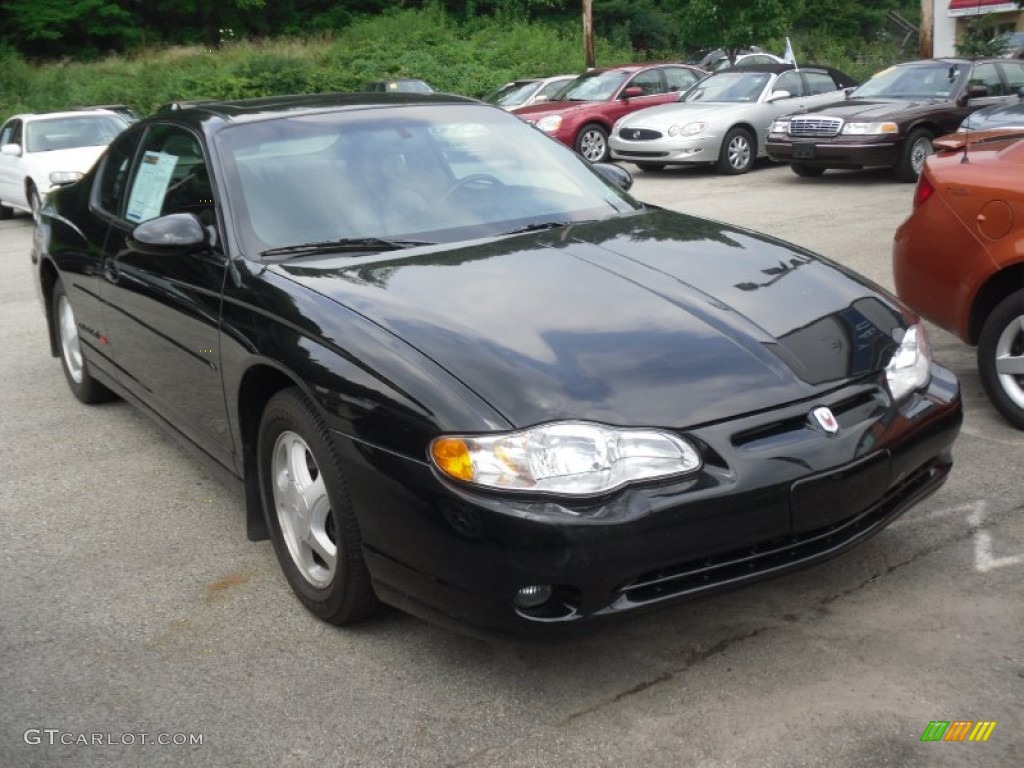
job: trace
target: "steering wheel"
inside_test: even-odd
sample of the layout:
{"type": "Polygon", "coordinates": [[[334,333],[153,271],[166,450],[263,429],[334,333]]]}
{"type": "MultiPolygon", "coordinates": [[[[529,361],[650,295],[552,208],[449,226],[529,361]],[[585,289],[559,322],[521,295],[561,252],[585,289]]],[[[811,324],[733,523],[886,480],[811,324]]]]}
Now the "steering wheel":
{"type": "Polygon", "coordinates": [[[464,188],[475,184],[487,187],[504,187],[505,185],[501,180],[489,174],[483,173],[474,173],[461,178],[456,182],[446,191],[442,197],[442,202],[447,202],[449,198],[457,192],[464,188]]]}

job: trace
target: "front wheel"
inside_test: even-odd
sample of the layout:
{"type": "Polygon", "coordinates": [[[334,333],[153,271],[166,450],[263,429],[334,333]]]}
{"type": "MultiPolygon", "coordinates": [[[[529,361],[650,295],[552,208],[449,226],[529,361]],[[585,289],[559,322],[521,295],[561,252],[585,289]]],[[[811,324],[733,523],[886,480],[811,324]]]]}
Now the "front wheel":
{"type": "Polygon", "coordinates": [[[929,155],[933,154],[932,134],[927,129],[915,129],[909,136],[904,146],[900,159],[894,167],[894,172],[898,180],[906,182],[916,182],[924,166],[925,161],[929,155]]]}
{"type": "Polygon", "coordinates": [[[793,162],[790,165],[792,171],[797,175],[804,178],[810,178],[819,177],[825,172],[825,168],[818,166],[807,165],[805,163],[793,162]]]}
{"type": "Polygon", "coordinates": [[[38,221],[40,217],[40,213],[42,205],[40,196],[34,184],[29,183],[27,191],[28,192],[27,196],[32,215],[34,220],[38,221]]]}
{"type": "Polygon", "coordinates": [[[609,156],[608,140],[608,133],[602,126],[595,124],[588,124],[581,129],[577,136],[575,144],[575,150],[588,161],[593,163],[604,162],[609,156]]]}
{"type": "Polygon", "coordinates": [[[1024,289],[1007,297],[992,311],[983,324],[978,343],[978,365],[983,386],[991,402],[1006,420],[1016,428],[1024,430],[1024,289]]]}
{"type": "Polygon", "coordinates": [[[60,356],[63,370],[70,389],[76,398],[84,404],[93,404],[106,401],[114,398],[113,393],[91,376],[88,363],[84,357],[76,319],[71,303],[59,279],[54,285],[51,304],[52,322],[57,334],[60,347],[60,356]]]}
{"type": "Polygon", "coordinates": [[[737,175],[746,173],[752,169],[755,160],[756,148],[753,138],[749,132],[742,128],[733,128],[726,134],[721,147],[717,168],[721,173],[737,175]]]}
{"type": "Polygon", "coordinates": [[[291,588],[308,610],[322,620],[339,625],[352,624],[372,614],[378,605],[362,555],[362,541],[336,446],[314,404],[296,388],[289,388],[274,395],[267,404],[261,419],[257,445],[259,481],[265,517],[276,554],[291,588]]]}

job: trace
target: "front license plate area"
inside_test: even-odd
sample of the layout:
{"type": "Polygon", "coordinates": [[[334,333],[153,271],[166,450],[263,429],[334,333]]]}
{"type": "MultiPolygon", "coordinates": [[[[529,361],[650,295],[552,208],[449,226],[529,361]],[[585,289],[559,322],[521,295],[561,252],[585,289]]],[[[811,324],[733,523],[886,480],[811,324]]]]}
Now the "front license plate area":
{"type": "Polygon", "coordinates": [[[812,144],[793,144],[793,158],[803,160],[816,158],[816,147],[812,144]]]}
{"type": "Polygon", "coordinates": [[[881,452],[846,467],[794,483],[791,489],[791,522],[794,533],[816,530],[855,516],[868,508],[884,494],[890,483],[890,458],[888,452],[881,452]]]}

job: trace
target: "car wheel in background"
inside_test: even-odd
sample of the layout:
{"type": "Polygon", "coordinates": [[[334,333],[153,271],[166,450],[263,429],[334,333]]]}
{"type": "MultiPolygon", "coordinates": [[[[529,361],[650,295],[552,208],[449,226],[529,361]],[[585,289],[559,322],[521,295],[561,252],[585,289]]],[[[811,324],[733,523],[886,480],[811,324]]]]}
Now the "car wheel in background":
{"type": "Polygon", "coordinates": [[[276,393],[267,404],[261,419],[258,438],[258,472],[265,517],[276,554],[289,584],[302,603],[318,618],[337,625],[352,624],[372,614],[379,607],[362,555],[362,542],[337,450],[324,422],[312,402],[295,387],[276,393]]]}
{"type": "Polygon", "coordinates": [[[648,172],[659,172],[665,169],[665,164],[659,163],[638,162],[634,164],[641,170],[648,172]]]}
{"type": "Polygon", "coordinates": [[[1018,429],[1024,429],[1024,289],[1011,295],[998,304],[986,319],[982,328],[978,345],[978,365],[983,386],[991,402],[1009,423],[1018,429]]]}
{"type": "Polygon", "coordinates": [[[587,124],[578,132],[575,144],[576,152],[592,163],[605,161],[608,156],[608,133],[602,126],[595,124],[587,124]]]}
{"type": "Polygon", "coordinates": [[[92,404],[114,399],[114,393],[91,377],[88,364],[83,355],[77,324],[71,303],[60,280],[54,284],[51,306],[52,320],[59,344],[61,362],[70,389],[78,400],[86,404],[92,404]]]}
{"type": "Polygon", "coordinates": [[[918,178],[924,165],[925,159],[935,151],[932,142],[932,134],[926,129],[916,129],[910,133],[906,142],[900,159],[894,167],[895,176],[901,181],[908,182],[915,182],[918,178]]]}
{"type": "Polygon", "coordinates": [[[823,175],[826,169],[824,167],[808,165],[803,163],[793,162],[790,165],[792,171],[798,176],[806,178],[814,178],[823,175]]]}
{"type": "Polygon", "coordinates": [[[723,141],[717,166],[719,172],[729,174],[742,174],[748,172],[753,167],[755,156],[755,149],[753,137],[745,128],[733,128],[726,135],[723,141]]]}
{"type": "Polygon", "coordinates": [[[34,220],[38,221],[41,208],[41,199],[35,185],[31,182],[29,182],[27,188],[27,196],[32,215],[34,220]]]}

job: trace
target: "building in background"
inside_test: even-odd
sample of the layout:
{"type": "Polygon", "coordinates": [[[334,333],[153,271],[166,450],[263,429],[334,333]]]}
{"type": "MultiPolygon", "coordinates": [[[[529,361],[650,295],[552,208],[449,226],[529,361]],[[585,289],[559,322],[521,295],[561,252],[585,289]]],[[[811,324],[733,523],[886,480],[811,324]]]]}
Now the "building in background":
{"type": "MultiPolygon", "coordinates": [[[[932,43],[932,57],[956,56],[956,45],[968,20],[978,16],[992,14],[997,33],[1016,31],[1024,31],[1024,11],[1015,0],[922,0],[922,19],[927,20],[930,14],[932,23],[931,37],[932,43]]],[[[927,39],[927,30],[923,30],[922,40],[927,39]]]]}

